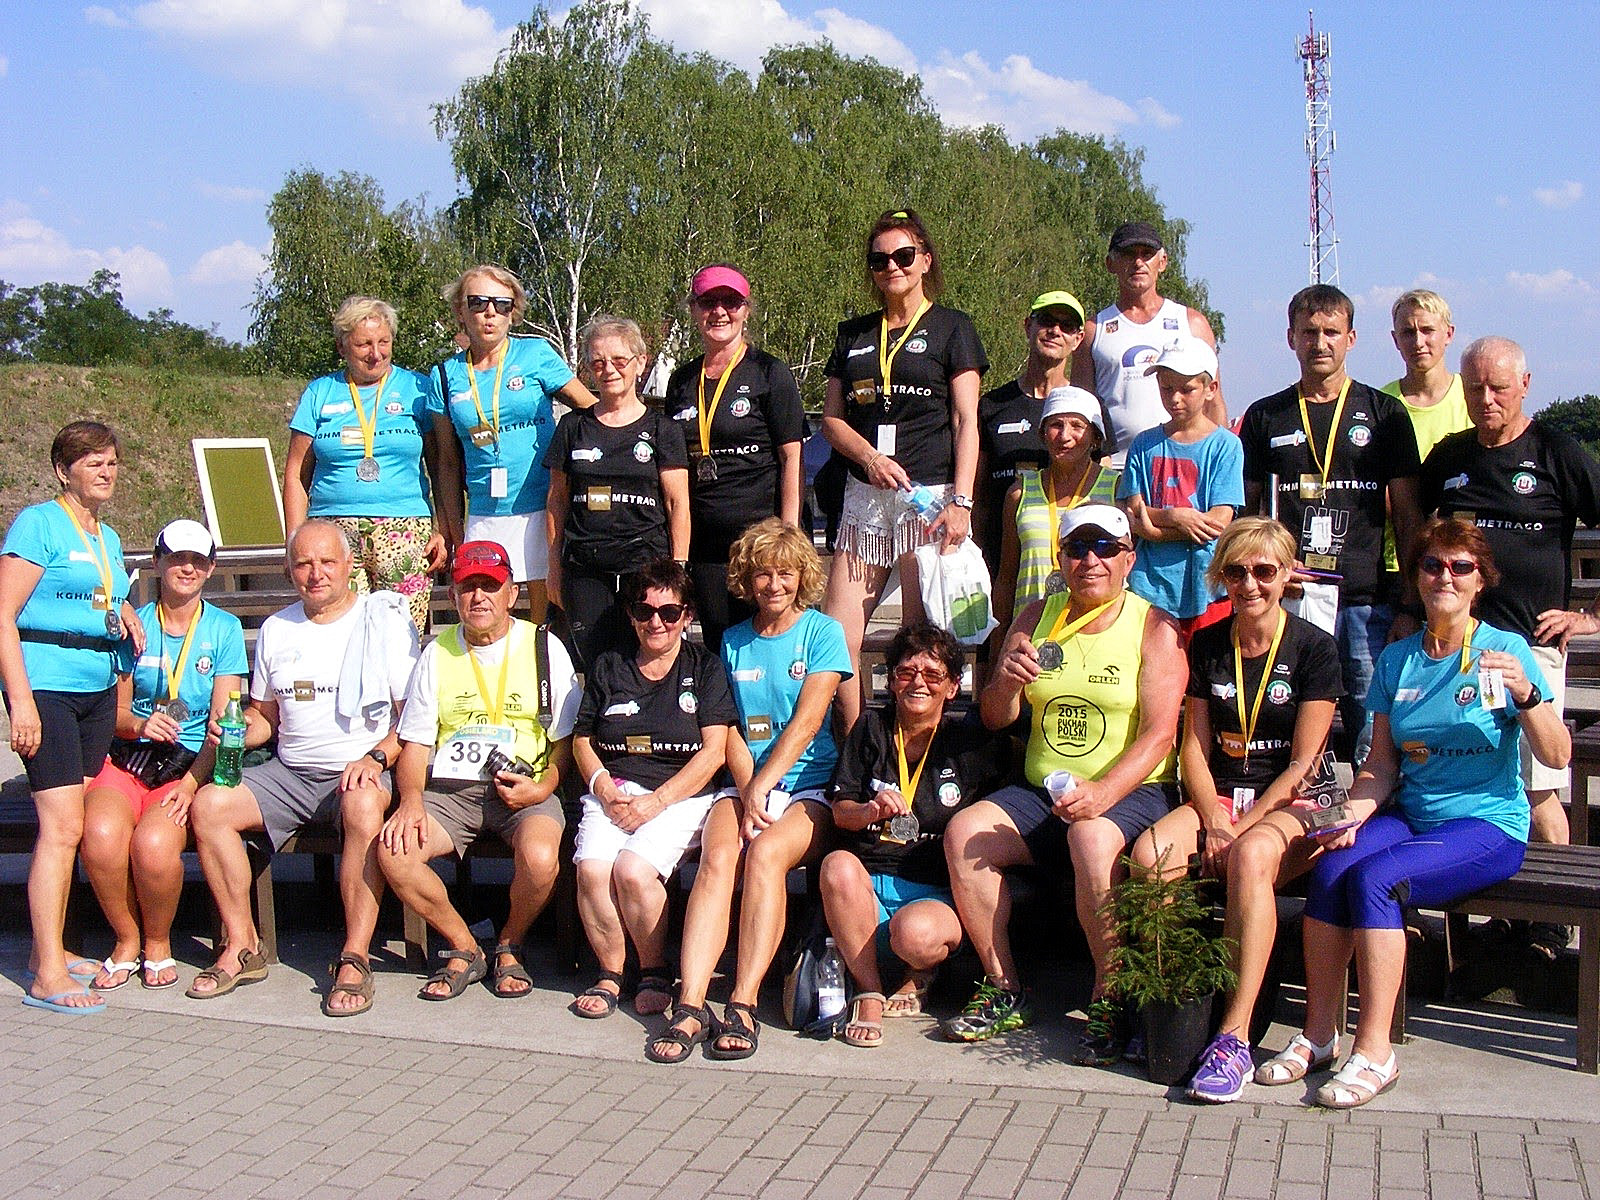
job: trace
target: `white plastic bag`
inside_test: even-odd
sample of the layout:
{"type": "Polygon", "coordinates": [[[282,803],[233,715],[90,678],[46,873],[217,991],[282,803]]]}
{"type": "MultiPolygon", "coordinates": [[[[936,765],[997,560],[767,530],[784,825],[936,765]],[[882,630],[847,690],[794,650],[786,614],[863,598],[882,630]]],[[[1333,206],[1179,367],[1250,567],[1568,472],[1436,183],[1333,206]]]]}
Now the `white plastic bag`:
{"type": "Polygon", "coordinates": [[[948,554],[941,554],[939,543],[926,544],[915,549],[921,595],[928,620],[952,633],[963,645],[980,645],[999,624],[993,614],[991,599],[991,581],[987,566],[975,542],[969,537],[948,554]]]}
{"type": "Polygon", "coordinates": [[[1303,594],[1299,598],[1285,597],[1282,604],[1285,609],[1332,635],[1335,631],[1339,602],[1338,586],[1332,583],[1307,581],[1302,584],[1303,594]]]}

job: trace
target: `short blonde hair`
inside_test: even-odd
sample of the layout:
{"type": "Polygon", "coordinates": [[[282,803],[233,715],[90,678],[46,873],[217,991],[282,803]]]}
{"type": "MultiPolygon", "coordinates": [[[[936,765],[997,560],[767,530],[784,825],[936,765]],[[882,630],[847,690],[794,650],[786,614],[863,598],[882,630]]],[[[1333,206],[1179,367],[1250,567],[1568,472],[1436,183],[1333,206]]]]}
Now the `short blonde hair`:
{"type": "Polygon", "coordinates": [[[1292,568],[1295,561],[1297,546],[1295,538],[1286,527],[1274,519],[1257,516],[1246,516],[1233,520],[1217,539],[1212,559],[1206,574],[1207,582],[1214,588],[1223,587],[1223,574],[1226,568],[1249,556],[1260,554],[1274,558],[1282,569],[1292,568]]]}
{"type": "Polygon", "coordinates": [[[593,343],[601,338],[614,337],[621,339],[634,356],[648,356],[648,347],[638,323],[634,320],[605,313],[600,313],[593,317],[582,330],[580,337],[584,362],[590,358],[593,343]]]}
{"type": "Polygon", "coordinates": [[[1452,312],[1449,305],[1441,295],[1429,289],[1413,289],[1405,292],[1395,300],[1391,308],[1391,322],[1398,322],[1403,312],[1414,309],[1430,313],[1440,317],[1446,325],[1453,324],[1452,312]]]}
{"type": "Polygon", "coordinates": [[[392,339],[397,333],[397,314],[395,309],[384,301],[371,296],[350,296],[343,302],[332,319],[332,326],[337,340],[342,342],[361,324],[369,320],[380,320],[386,324],[392,339]]]}
{"type": "Polygon", "coordinates": [[[751,579],[758,569],[777,567],[795,570],[799,576],[796,605],[800,609],[812,608],[822,599],[826,583],[820,559],[811,538],[798,527],[773,515],[747,528],[730,548],[728,570],[728,589],[738,598],[752,604],[755,600],[751,579]]]}
{"type": "Polygon", "coordinates": [[[442,290],[441,295],[458,319],[464,319],[469,280],[479,276],[487,276],[513,292],[513,308],[509,322],[514,326],[522,322],[526,309],[526,292],[521,282],[512,272],[496,264],[478,264],[463,271],[455,281],[442,290]]]}

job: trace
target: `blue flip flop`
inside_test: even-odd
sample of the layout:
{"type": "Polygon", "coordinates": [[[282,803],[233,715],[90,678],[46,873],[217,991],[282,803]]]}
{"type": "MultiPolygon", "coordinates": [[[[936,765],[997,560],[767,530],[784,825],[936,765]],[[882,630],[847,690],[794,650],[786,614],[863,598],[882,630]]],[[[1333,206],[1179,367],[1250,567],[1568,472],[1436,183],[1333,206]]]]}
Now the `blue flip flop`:
{"type": "Polygon", "coordinates": [[[67,973],[76,981],[87,985],[98,974],[102,963],[84,958],[76,958],[68,961],[66,965],[67,973]]]}
{"type": "Polygon", "coordinates": [[[44,998],[36,997],[27,992],[23,992],[22,1003],[26,1006],[35,1007],[58,1013],[69,1015],[86,1015],[104,1011],[107,1006],[105,1002],[89,1005],[70,1005],[62,1002],[65,998],[88,994],[88,988],[78,992],[60,992],[44,998]]]}

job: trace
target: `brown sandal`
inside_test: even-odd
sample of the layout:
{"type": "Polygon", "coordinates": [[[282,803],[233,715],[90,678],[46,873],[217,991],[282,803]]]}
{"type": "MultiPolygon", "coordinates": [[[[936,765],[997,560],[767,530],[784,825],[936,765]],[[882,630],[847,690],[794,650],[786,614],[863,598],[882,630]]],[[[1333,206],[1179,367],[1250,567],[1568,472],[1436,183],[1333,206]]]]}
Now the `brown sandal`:
{"type": "Polygon", "coordinates": [[[233,974],[214,964],[199,972],[185,993],[187,997],[199,1000],[207,1000],[226,995],[240,986],[265,979],[268,974],[267,961],[259,949],[244,949],[239,954],[239,970],[233,974]],[[202,980],[211,980],[217,985],[212,991],[196,991],[194,985],[202,980]]]}
{"type": "Polygon", "coordinates": [[[340,955],[337,961],[329,966],[329,974],[335,980],[323,999],[321,1008],[324,1015],[330,1017],[350,1017],[366,1012],[372,1007],[374,995],[374,981],[369,962],[356,954],[345,952],[340,955]],[[333,1008],[330,1003],[334,997],[341,994],[353,995],[363,1001],[359,1005],[347,1008],[333,1008]],[[339,983],[337,978],[341,969],[347,965],[356,968],[361,976],[358,984],[339,983]]]}

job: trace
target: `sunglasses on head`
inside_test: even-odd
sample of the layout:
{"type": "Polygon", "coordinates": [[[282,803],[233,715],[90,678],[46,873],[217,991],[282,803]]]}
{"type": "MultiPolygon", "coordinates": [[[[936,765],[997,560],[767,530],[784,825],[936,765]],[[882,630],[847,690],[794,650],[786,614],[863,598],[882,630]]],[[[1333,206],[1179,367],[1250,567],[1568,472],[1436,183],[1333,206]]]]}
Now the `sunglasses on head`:
{"type": "Polygon", "coordinates": [[[1222,575],[1226,583],[1236,585],[1243,583],[1247,576],[1253,576],[1259,583],[1272,583],[1281,571],[1277,563],[1256,563],[1247,567],[1243,564],[1233,563],[1222,568],[1222,575]]]}
{"type": "Polygon", "coordinates": [[[887,270],[891,263],[903,269],[907,269],[911,267],[920,251],[916,245],[907,244],[891,252],[869,251],[866,257],[868,269],[875,273],[887,270]]]}
{"type": "Polygon", "coordinates": [[[951,677],[947,671],[939,667],[919,667],[908,665],[903,665],[895,668],[892,675],[895,680],[903,684],[911,684],[920,675],[927,684],[936,687],[945,684],[951,677]]]}
{"type": "Polygon", "coordinates": [[[1116,538],[1106,537],[1097,538],[1073,538],[1063,543],[1063,551],[1069,559],[1080,560],[1088,556],[1092,552],[1101,559],[1109,559],[1126,551],[1127,547],[1116,538]]]}
{"type": "Polygon", "coordinates": [[[1445,560],[1433,555],[1426,555],[1420,558],[1418,565],[1423,572],[1432,576],[1441,576],[1448,570],[1451,575],[1458,577],[1467,576],[1478,569],[1478,563],[1466,558],[1445,560]]]}
{"type": "Polygon", "coordinates": [[[1082,323],[1076,317],[1039,311],[1032,314],[1034,322],[1041,330],[1053,328],[1068,332],[1075,332],[1082,328],[1082,323]]]}
{"type": "Polygon", "coordinates": [[[458,570],[470,567],[496,567],[509,569],[510,565],[508,557],[504,554],[488,548],[474,547],[457,554],[455,564],[458,570]]]}
{"type": "Polygon", "coordinates": [[[473,294],[466,297],[467,309],[472,313],[480,313],[491,306],[498,315],[506,316],[512,313],[515,303],[514,297],[495,297],[473,294]]]}
{"type": "Polygon", "coordinates": [[[665,625],[670,625],[679,621],[687,610],[687,606],[675,603],[657,606],[641,601],[635,601],[628,606],[628,611],[631,618],[640,624],[647,624],[655,617],[659,616],[665,625]]]}

